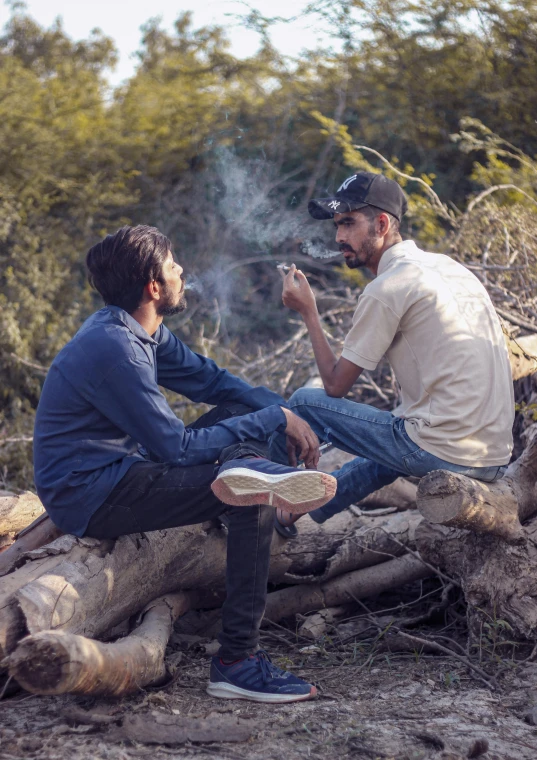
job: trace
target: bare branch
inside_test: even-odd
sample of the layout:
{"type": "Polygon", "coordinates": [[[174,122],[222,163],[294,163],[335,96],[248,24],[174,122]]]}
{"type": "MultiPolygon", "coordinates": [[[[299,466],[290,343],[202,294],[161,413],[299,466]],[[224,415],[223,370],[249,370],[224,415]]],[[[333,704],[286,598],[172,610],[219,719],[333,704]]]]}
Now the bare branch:
{"type": "Polygon", "coordinates": [[[46,374],[48,372],[48,368],[36,363],[29,361],[18,356],[14,353],[10,351],[9,356],[23,365],[42,373],[46,374]]]}
{"type": "Polygon", "coordinates": [[[513,184],[503,184],[490,187],[478,194],[468,205],[466,212],[467,213],[471,212],[474,207],[489,195],[499,190],[505,190],[510,189],[520,193],[527,199],[537,206],[537,202],[534,198],[517,186],[513,184]]]}
{"type": "Polygon", "coordinates": [[[453,222],[453,216],[442,202],[439,197],[425,181],[418,177],[406,174],[400,170],[390,162],[381,154],[375,150],[366,146],[360,145],[354,145],[353,147],[358,150],[364,150],[372,153],[385,163],[388,167],[400,176],[404,178],[418,183],[423,186],[426,191],[432,198],[444,217],[445,218],[453,222]]]}
{"type": "Polygon", "coordinates": [[[33,437],[27,436],[23,436],[19,437],[11,437],[0,439],[0,446],[8,445],[11,444],[24,442],[25,443],[29,443],[33,442],[33,437]]]}

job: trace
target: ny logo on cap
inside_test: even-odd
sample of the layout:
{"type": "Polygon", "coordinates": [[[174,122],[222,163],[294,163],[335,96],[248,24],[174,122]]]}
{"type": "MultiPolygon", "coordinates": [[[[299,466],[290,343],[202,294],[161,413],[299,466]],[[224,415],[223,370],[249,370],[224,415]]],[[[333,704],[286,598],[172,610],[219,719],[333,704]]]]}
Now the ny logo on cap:
{"type": "Polygon", "coordinates": [[[357,178],[356,174],[348,178],[342,183],[337,192],[340,192],[347,189],[350,184],[357,178]]]}
{"type": "Polygon", "coordinates": [[[331,201],[328,205],[330,209],[331,207],[333,210],[337,210],[341,202],[333,200],[335,201],[331,201]]]}

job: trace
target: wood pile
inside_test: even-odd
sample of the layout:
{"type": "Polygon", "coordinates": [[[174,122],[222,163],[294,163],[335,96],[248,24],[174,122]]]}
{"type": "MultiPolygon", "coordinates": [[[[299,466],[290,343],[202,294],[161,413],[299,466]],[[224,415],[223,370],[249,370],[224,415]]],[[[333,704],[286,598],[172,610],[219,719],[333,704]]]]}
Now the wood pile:
{"type": "MultiPolygon", "coordinates": [[[[40,694],[72,693],[122,695],[164,679],[164,650],[175,620],[189,609],[213,609],[221,606],[224,596],[226,529],[219,522],[100,541],[63,535],[51,524],[36,496],[27,492],[18,496],[4,492],[0,499],[0,667],[28,690],[40,694]],[[102,642],[124,621],[129,621],[130,635],[115,641],[102,642]]],[[[502,619],[519,640],[535,641],[537,625],[537,531],[537,434],[529,427],[526,448],[501,481],[488,485],[440,470],[423,478],[418,487],[402,479],[367,499],[360,510],[346,511],[321,526],[306,518],[299,523],[299,538],[289,542],[274,534],[269,582],[278,588],[267,595],[266,619],[275,623],[315,610],[323,610],[327,618],[348,604],[437,574],[461,586],[466,597],[471,634],[478,638],[487,619],[502,619]]],[[[514,378],[530,377],[536,367],[537,335],[508,337],[514,378]]],[[[364,380],[372,393],[380,392],[392,403],[389,381],[380,386],[372,376],[364,380]]]]}

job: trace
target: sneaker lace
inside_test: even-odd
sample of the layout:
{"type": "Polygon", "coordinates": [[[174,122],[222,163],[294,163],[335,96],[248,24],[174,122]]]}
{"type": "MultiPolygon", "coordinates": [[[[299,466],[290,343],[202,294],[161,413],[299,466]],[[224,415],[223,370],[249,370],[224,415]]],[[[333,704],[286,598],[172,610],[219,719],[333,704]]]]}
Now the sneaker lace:
{"type": "Polygon", "coordinates": [[[273,664],[269,655],[265,650],[261,649],[255,653],[258,661],[264,683],[275,677],[285,677],[287,673],[273,664]]]}

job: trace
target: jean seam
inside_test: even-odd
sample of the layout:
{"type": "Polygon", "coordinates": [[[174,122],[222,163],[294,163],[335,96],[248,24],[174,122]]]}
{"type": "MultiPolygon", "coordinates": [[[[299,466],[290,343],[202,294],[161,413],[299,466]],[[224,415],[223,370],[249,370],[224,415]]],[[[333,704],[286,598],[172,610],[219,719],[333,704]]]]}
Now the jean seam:
{"type": "Polygon", "coordinates": [[[260,509],[262,509],[258,506],[256,507],[258,516],[257,523],[256,544],[254,570],[254,581],[252,584],[252,593],[251,602],[250,619],[251,621],[248,639],[251,639],[253,633],[254,615],[254,605],[257,587],[258,565],[259,542],[261,519],[260,509]]]}

